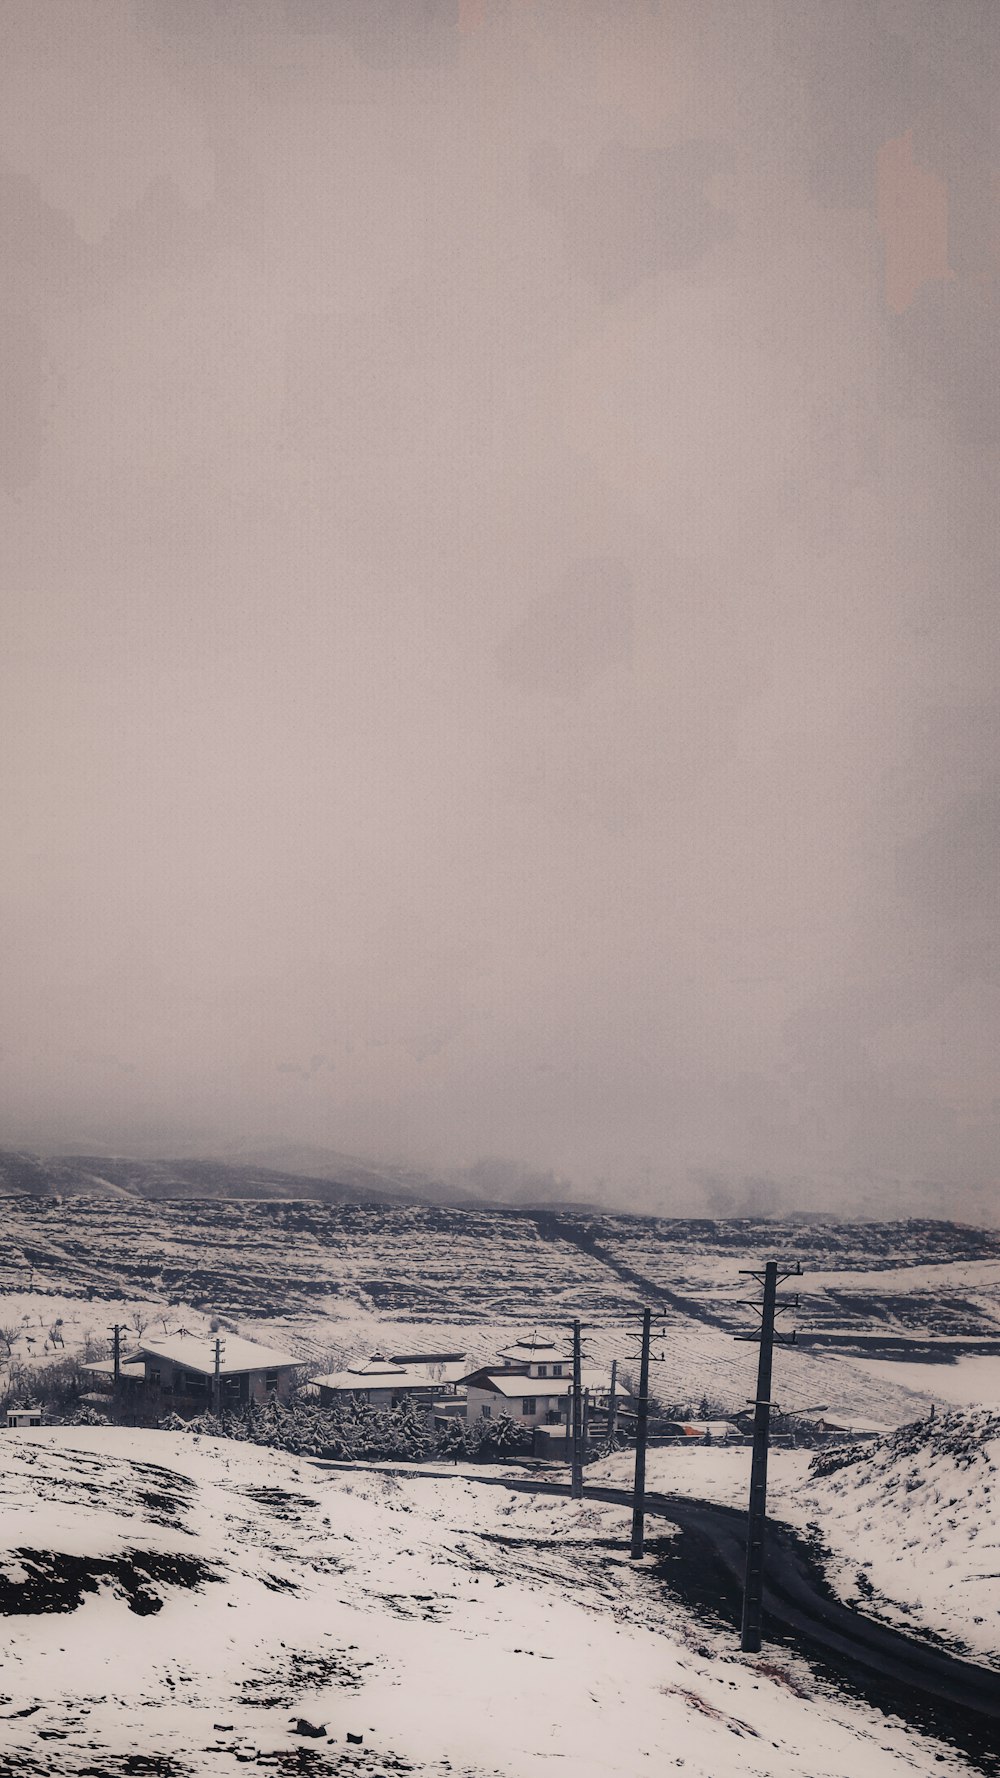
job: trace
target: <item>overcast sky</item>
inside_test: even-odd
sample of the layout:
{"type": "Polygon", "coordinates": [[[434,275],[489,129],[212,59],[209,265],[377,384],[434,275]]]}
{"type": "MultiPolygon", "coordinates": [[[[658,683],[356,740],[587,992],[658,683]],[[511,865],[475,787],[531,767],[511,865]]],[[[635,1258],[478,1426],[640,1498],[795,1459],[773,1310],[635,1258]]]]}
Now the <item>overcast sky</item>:
{"type": "Polygon", "coordinates": [[[3,1141],[128,1152],[307,1142],[449,1170],[495,1156],[643,1209],[795,1204],[995,1216],[1000,1035],[997,505],[1000,12],[989,0],[208,0],[3,0],[0,111],[2,410],[3,1141]]]}

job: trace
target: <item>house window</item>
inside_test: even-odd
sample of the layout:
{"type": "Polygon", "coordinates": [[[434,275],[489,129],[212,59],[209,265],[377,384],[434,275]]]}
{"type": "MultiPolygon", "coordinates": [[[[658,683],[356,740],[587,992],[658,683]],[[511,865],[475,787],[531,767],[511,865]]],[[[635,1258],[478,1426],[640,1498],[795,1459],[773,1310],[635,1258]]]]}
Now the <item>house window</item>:
{"type": "Polygon", "coordinates": [[[562,1377],[563,1373],[563,1365],[560,1363],[552,1365],[552,1375],[555,1377],[562,1377]]]}
{"type": "Polygon", "coordinates": [[[266,1372],[264,1377],[265,1387],[265,1392],[269,1395],[276,1394],[278,1389],[279,1375],[278,1370],[271,1370],[266,1372]]]}
{"type": "Polygon", "coordinates": [[[537,1372],[539,1377],[547,1377],[548,1373],[548,1368],[546,1364],[539,1364],[537,1372]]]}
{"type": "Polygon", "coordinates": [[[481,1411],[481,1417],[488,1419],[492,1417],[492,1413],[491,1406],[487,1404],[483,1404],[481,1411]]]}
{"type": "Polygon", "coordinates": [[[536,1397],[525,1396],[522,1401],[522,1416],[533,1415],[536,1411],[536,1397]]]}

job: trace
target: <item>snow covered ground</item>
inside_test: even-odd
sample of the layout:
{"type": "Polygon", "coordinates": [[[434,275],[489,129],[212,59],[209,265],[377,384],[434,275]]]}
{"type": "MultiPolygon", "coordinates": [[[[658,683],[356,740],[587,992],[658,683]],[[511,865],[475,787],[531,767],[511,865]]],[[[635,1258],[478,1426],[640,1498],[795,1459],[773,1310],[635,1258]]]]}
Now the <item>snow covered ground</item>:
{"type": "MultiPolygon", "coordinates": [[[[865,1446],[853,1447],[856,1457],[825,1477],[812,1476],[810,1452],[777,1448],[769,1455],[769,1513],[799,1530],[814,1533],[830,1553],[826,1576],[844,1602],[908,1631],[931,1633],[977,1661],[1000,1667],[1000,1415],[971,1411],[936,1416],[865,1446]]],[[[699,1447],[650,1449],[647,1458],[647,1488],[745,1508],[748,1494],[750,1450],[699,1447]]],[[[587,1469],[588,1478],[628,1486],[634,1472],[634,1453],[623,1452],[587,1469]]],[[[841,1455],[832,1447],[822,1457],[841,1455]]]]}
{"type": "Polygon", "coordinates": [[[795,1523],[812,1522],[836,1557],[828,1573],[842,1599],[911,1631],[915,1627],[947,1639],[976,1658],[1000,1667],[1000,1414],[974,1410],[947,1414],[879,1441],[825,1477],[812,1480],[798,1501],[784,1497],[795,1523]]]}
{"type": "Polygon", "coordinates": [[[861,1373],[867,1380],[913,1391],[936,1402],[959,1406],[975,1406],[1000,1407],[1000,1355],[962,1356],[950,1364],[932,1364],[873,1359],[846,1358],[841,1361],[861,1373]]]}
{"type": "MultiPolygon", "coordinates": [[[[304,1750],[314,1750],[313,1770],[381,1774],[402,1771],[537,1778],[560,1771],[584,1778],[684,1769],[686,1778],[842,1778],[847,1771],[879,1778],[968,1769],[945,1748],[836,1693],[790,1655],[752,1659],[669,1601],[646,1566],[628,1563],[626,1509],[508,1493],[455,1473],[384,1476],[370,1471],[328,1472],[266,1450],[206,1438],[118,1429],[59,1428],[0,1436],[0,1599],[4,1607],[0,1724],[0,1772],[15,1774],[146,1771],[228,1775],[237,1761],[299,1771],[304,1750]],[[330,1742],[292,1733],[299,1715],[328,1728],[330,1742]]],[[[714,1468],[734,1462],[746,1453],[704,1452],[714,1468]]]]}
{"type": "MultiPolygon", "coordinates": [[[[228,1331],[292,1352],[315,1372],[332,1370],[379,1350],[455,1350],[469,1353],[470,1366],[493,1359],[511,1340],[532,1331],[531,1320],[414,1323],[403,1317],[375,1313],[344,1301],[324,1299],[313,1308],[255,1317],[224,1318],[228,1331]]],[[[152,1339],[182,1327],[207,1336],[212,1319],[208,1312],[188,1304],[139,1298],[108,1302],[13,1291],[0,1297],[0,1325],[15,1330],[11,1359],[29,1371],[67,1356],[101,1356],[110,1351],[110,1325],[116,1321],[124,1327],[123,1351],[135,1349],[141,1324],[152,1339]],[[53,1346],[50,1335],[58,1320],[62,1345],[53,1346]]],[[[787,1348],[775,1355],[776,1394],[783,1407],[797,1410],[821,1403],[828,1411],[900,1425],[945,1396],[935,1391],[958,1367],[939,1365],[896,1366],[850,1359],[838,1353],[787,1348]]],[[[692,1320],[675,1323],[655,1345],[650,1387],[664,1402],[697,1402],[706,1394],[726,1413],[742,1407],[753,1394],[756,1353],[720,1329],[692,1320]]],[[[623,1376],[637,1375],[638,1316],[584,1327],[587,1361],[606,1372],[616,1358],[623,1376]]],[[[0,1342],[0,1391],[4,1390],[8,1360],[0,1342]]],[[[543,1331],[557,1333],[560,1323],[546,1320],[543,1331]]]]}

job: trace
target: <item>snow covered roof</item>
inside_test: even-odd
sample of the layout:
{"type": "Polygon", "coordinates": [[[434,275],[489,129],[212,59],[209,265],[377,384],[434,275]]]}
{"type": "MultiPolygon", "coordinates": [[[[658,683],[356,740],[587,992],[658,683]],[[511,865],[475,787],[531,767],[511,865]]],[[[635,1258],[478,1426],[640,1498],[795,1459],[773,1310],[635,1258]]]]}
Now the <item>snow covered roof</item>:
{"type": "MultiPolygon", "coordinates": [[[[215,1374],[215,1336],[207,1338],[181,1332],[158,1341],[141,1340],[140,1351],[145,1357],[165,1359],[192,1371],[209,1376],[215,1374]]],[[[260,1345],[237,1336],[227,1334],[221,1337],[222,1347],[219,1374],[225,1376],[255,1371],[288,1368],[301,1362],[292,1355],[260,1345]]]]}
{"type": "Polygon", "coordinates": [[[571,1354],[562,1346],[556,1344],[548,1339],[541,1339],[533,1335],[529,1338],[520,1339],[500,1351],[498,1355],[500,1359],[508,1363],[561,1362],[571,1361],[571,1354]]]}
{"type": "Polygon", "coordinates": [[[405,1363],[400,1360],[375,1354],[362,1364],[353,1365],[342,1371],[312,1379],[315,1384],[335,1390],[357,1390],[408,1386],[416,1388],[453,1384],[464,1376],[467,1364],[465,1356],[445,1362],[428,1357],[405,1363]]]}
{"type": "MultiPolygon", "coordinates": [[[[572,1388],[572,1378],[567,1376],[552,1378],[527,1376],[521,1373],[486,1368],[470,1375],[465,1380],[474,1387],[497,1394],[506,1399],[517,1399],[525,1397],[560,1398],[568,1396],[572,1388]]],[[[583,1372],[581,1379],[582,1387],[593,1392],[606,1392],[609,1387],[608,1379],[594,1372],[583,1372]]]]}
{"type": "MultiPolygon", "coordinates": [[[[81,1368],[89,1372],[113,1376],[115,1367],[113,1358],[82,1363],[81,1368]]],[[[122,1355],[120,1361],[120,1368],[124,1370],[130,1366],[133,1370],[144,1365],[144,1360],[141,1354],[132,1353],[128,1355],[122,1355]]]]}
{"type": "Polygon", "coordinates": [[[406,1371],[394,1367],[379,1371],[371,1371],[367,1369],[347,1370],[318,1377],[311,1380],[319,1387],[344,1391],[361,1391],[373,1389],[390,1389],[404,1386],[423,1387],[425,1379],[415,1377],[406,1371]]]}
{"type": "Polygon", "coordinates": [[[818,1426],[832,1430],[853,1433],[876,1435],[888,1434],[894,1429],[886,1424],[866,1420],[823,1414],[817,1422],[818,1426]]]}

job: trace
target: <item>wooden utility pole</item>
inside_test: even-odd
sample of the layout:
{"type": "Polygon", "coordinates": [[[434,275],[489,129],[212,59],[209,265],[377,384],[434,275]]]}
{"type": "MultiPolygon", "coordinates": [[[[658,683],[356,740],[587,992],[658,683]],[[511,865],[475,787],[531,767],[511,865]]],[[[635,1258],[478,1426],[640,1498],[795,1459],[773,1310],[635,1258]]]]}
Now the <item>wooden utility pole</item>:
{"type": "Polygon", "coordinates": [[[571,1497],[578,1499],[583,1498],[583,1418],[581,1361],[581,1331],[579,1319],[573,1322],[573,1375],[572,1398],[572,1452],[571,1497]]]}
{"type": "Polygon", "coordinates": [[[651,1325],[651,1311],[647,1306],[643,1313],[639,1392],[637,1407],[637,1433],[630,1558],[634,1560],[642,1559],[644,1551],[644,1517],[645,1471],[648,1418],[648,1397],[651,1325]]]}
{"type": "MultiPolygon", "coordinates": [[[[760,1315],[760,1329],[735,1337],[759,1342],[759,1355],[748,1515],[745,1578],[741,1628],[741,1647],[744,1652],[757,1652],[761,1649],[765,1550],[767,1474],[770,1424],[773,1354],[778,1283],[788,1277],[802,1275],[800,1266],[779,1275],[777,1261],[767,1261],[763,1272],[749,1271],[744,1273],[760,1280],[763,1285],[762,1303],[752,1305],[760,1315]]],[[[794,1334],[778,1337],[782,1344],[794,1343],[794,1334]]],[[[798,1307],[798,1298],[782,1307],[798,1307]]]]}
{"type": "Polygon", "coordinates": [[[617,1405],[617,1359],[613,1359],[611,1367],[610,1390],[607,1423],[607,1443],[609,1451],[613,1450],[616,1433],[617,1405]]]}
{"type": "Polygon", "coordinates": [[[116,1388],[120,1382],[121,1372],[121,1342],[120,1337],[123,1330],[119,1324],[115,1324],[112,1329],[113,1335],[113,1375],[116,1388]]]}

